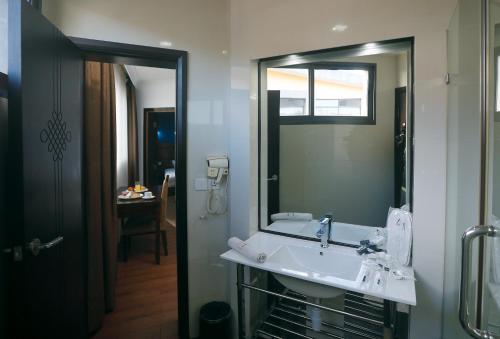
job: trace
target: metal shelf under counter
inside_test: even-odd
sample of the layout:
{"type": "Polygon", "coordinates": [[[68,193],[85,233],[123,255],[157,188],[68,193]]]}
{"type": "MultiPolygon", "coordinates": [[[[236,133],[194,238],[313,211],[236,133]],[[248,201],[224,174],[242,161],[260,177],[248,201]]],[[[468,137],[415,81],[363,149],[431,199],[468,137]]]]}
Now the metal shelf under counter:
{"type": "MultiPolygon", "coordinates": [[[[261,338],[266,339],[293,339],[297,338],[314,339],[332,338],[351,339],[380,339],[395,338],[395,330],[397,326],[396,303],[386,300],[367,299],[363,294],[354,292],[346,291],[341,307],[330,307],[320,303],[313,302],[305,296],[283,286],[270,274],[265,271],[260,270],[260,274],[267,274],[265,287],[259,285],[258,279],[250,279],[250,270],[257,271],[249,266],[245,276],[245,265],[237,264],[237,271],[239,339],[261,338]],[[267,296],[267,308],[259,313],[264,315],[252,326],[248,326],[248,319],[245,315],[245,311],[251,312],[248,308],[250,302],[245,302],[245,291],[261,294],[267,296]],[[315,307],[326,313],[340,317],[341,323],[322,318],[320,329],[314,330],[307,309],[315,307]],[[252,280],[251,284],[245,282],[252,280]]],[[[254,296],[247,295],[248,300],[256,300],[254,296]]]]}

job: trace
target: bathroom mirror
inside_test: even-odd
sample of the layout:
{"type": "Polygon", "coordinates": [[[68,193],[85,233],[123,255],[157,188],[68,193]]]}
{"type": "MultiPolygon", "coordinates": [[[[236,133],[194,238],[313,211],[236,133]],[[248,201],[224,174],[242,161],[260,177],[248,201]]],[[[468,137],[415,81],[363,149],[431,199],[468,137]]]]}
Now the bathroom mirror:
{"type": "Polygon", "coordinates": [[[269,58],[259,60],[259,214],[260,230],[314,239],[319,226],[318,219],[327,213],[332,213],[336,228],[332,233],[333,242],[357,245],[360,239],[367,238],[378,228],[384,227],[390,206],[411,209],[412,147],[412,62],[413,38],[399,39],[269,58]]]}

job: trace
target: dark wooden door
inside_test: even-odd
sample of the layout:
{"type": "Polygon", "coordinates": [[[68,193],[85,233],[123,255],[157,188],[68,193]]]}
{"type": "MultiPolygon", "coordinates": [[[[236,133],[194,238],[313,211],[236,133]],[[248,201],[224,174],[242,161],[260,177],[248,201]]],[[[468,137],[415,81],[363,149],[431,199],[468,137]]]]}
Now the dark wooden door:
{"type": "Polygon", "coordinates": [[[406,128],[406,87],[401,87],[395,89],[395,117],[394,134],[395,146],[394,150],[395,168],[395,207],[400,207],[406,204],[406,128]]]}
{"type": "Polygon", "coordinates": [[[6,187],[8,194],[6,201],[7,209],[6,215],[9,247],[15,250],[8,254],[12,267],[9,294],[10,336],[17,338],[86,338],[86,253],[83,217],[82,178],[83,60],[79,50],[45,18],[25,1],[11,0],[9,4],[9,75],[8,158],[6,187]],[[50,248],[41,249],[38,254],[29,248],[29,243],[36,245],[36,238],[43,244],[56,240],[50,248]],[[17,245],[23,247],[22,259],[15,255],[17,245]]]}
{"type": "MultiPolygon", "coordinates": [[[[3,183],[6,179],[7,140],[8,133],[7,94],[7,76],[0,72],[0,177],[3,183]]],[[[7,246],[6,241],[6,231],[7,227],[6,223],[0,221],[0,338],[6,338],[6,320],[7,308],[6,301],[7,289],[5,277],[9,277],[9,273],[6,268],[9,264],[8,260],[1,254],[1,250],[7,246]]],[[[0,185],[0,216],[4,216],[6,213],[5,199],[7,196],[5,185],[0,185]]]]}
{"type": "Polygon", "coordinates": [[[280,91],[274,90],[269,90],[268,93],[268,176],[267,180],[268,186],[268,215],[269,219],[272,214],[279,212],[280,206],[279,192],[280,164],[280,91]]]}
{"type": "Polygon", "coordinates": [[[145,186],[150,187],[162,185],[165,176],[165,169],[175,168],[175,110],[172,108],[165,108],[164,110],[155,109],[155,110],[145,109],[145,128],[144,132],[145,138],[145,167],[145,186]]]}

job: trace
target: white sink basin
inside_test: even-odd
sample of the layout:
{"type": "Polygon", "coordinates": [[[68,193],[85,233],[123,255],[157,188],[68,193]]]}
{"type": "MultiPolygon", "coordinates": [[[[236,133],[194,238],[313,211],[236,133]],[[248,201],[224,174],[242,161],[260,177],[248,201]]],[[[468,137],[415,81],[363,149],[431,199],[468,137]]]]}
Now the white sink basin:
{"type": "Polygon", "coordinates": [[[327,286],[305,280],[303,278],[314,278],[324,280],[333,279],[354,282],[356,279],[361,266],[361,258],[355,255],[340,253],[331,248],[321,249],[318,245],[317,248],[295,246],[291,245],[283,245],[274,253],[268,259],[268,263],[281,267],[281,271],[287,275],[273,273],[277,280],[287,287],[295,291],[310,297],[323,298],[332,298],[343,294],[345,290],[327,286]],[[296,276],[299,278],[294,278],[290,276],[296,276]]]}
{"type": "MultiPolygon", "coordinates": [[[[410,305],[416,305],[415,284],[414,279],[398,280],[391,275],[387,275],[387,281],[383,289],[374,288],[370,285],[361,285],[361,265],[362,257],[357,254],[354,248],[342,246],[332,245],[325,249],[321,248],[319,242],[299,239],[263,232],[258,232],[245,241],[259,253],[267,253],[268,257],[264,263],[260,263],[253,259],[242,255],[233,249],[231,249],[220,255],[222,259],[272,273],[287,287],[308,296],[316,298],[328,298],[337,296],[347,290],[361,293],[376,297],[410,305]]],[[[409,268],[409,274],[413,275],[413,269],[409,268]]],[[[250,276],[246,276],[245,280],[249,283],[250,276]]]]}

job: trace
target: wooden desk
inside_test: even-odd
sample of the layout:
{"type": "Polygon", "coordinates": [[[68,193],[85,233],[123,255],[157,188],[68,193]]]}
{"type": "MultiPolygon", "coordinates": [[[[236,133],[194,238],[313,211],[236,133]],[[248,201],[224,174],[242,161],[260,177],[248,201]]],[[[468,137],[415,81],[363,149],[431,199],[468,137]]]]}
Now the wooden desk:
{"type": "Polygon", "coordinates": [[[118,195],[119,195],[128,188],[126,187],[120,187],[117,192],[117,200],[116,205],[117,217],[121,219],[122,230],[124,225],[124,219],[131,217],[146,217],[150,216],[154,217],[156,221],[155,242],[156,249],[155,253],[156,263],[160,265],[160,219],[161,197],[161,186],[156,186],[149,189],[155,197],[154,199],[144,199],[126,200],[118,199],[118,195]]]}

